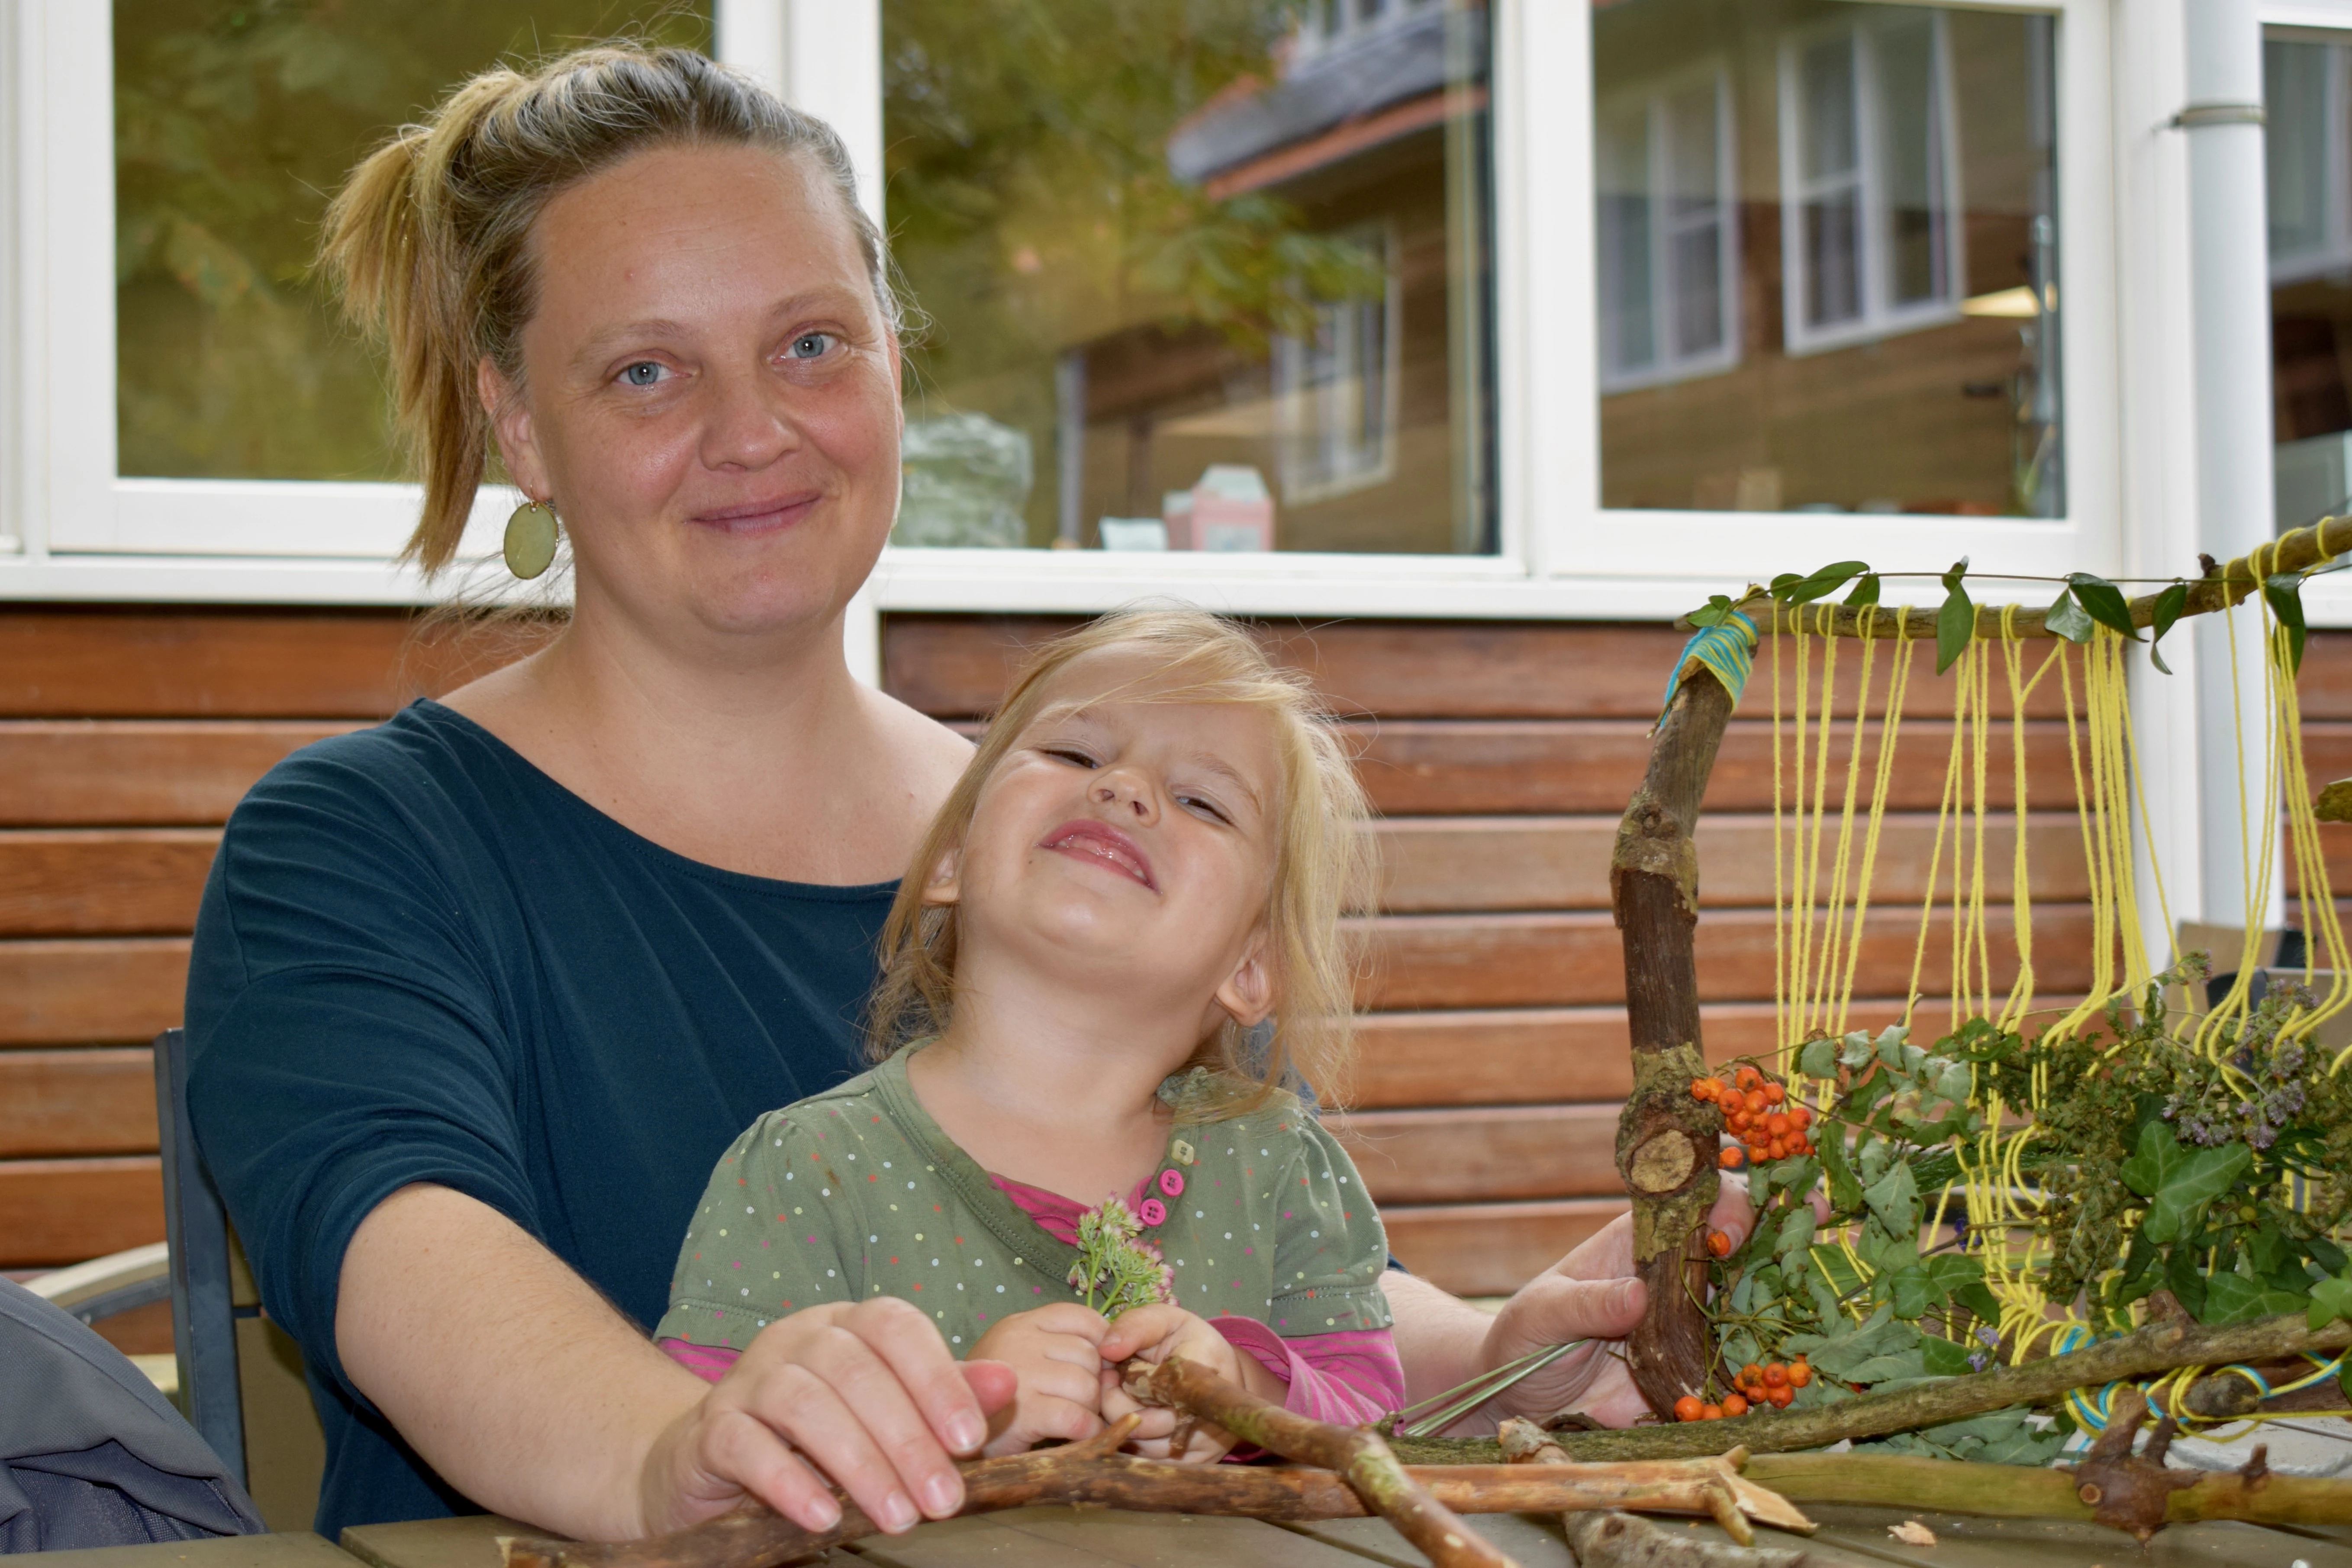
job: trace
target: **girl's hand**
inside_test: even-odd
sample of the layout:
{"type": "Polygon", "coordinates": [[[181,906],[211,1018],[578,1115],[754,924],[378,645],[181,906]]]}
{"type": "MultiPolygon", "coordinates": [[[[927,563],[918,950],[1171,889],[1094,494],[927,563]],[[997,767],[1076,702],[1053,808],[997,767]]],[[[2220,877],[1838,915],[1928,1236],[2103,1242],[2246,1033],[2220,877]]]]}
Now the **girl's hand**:
{"type": "Polygon", "coordinates": [[[1013,1400],[997,1414],[994,1432],[984,1447],[989,1456],[1023,1452],[1045,1437],[1075,1441],[1093,1436],[1103,1425],[1097,1373],[1102,1359],[1099,1347],[1110,1327],[1100,1314],[1077,1302],[1062,1302],[1006,1316],[990,1327],[974,1346],[971,1356],[1003,1363],[1013,1371],[1018,1385],[1013,1400]]]}
{"type": "Polygon", "coordinates": [[[975,1360],[958,1364],[929,1319],[906,1301],[879,1299],[805,1309],[763,1329],[727,1374],[656,1437],[640,1473],[642,1519],[646,1533],[658,1534],[721,1511],[749,1491],[809,1530],[829,1529],[842,1512],[826,1481],[835,1481],[876,1521],[893,1533],[911,1529],[924,1516],[945,1519],[961,1508],[964,1490],[952,1457],[972,1455],[987,1440],[988,1418],[1013,1397],[1013,1377],[1005,1367],[975,1360]]]}
{"type": "Polygon", "coordinates": [[[1162,1304],[1130,1310],[1113,1322],[1101,1345],[1101,1411],[1107,1422],[1139,1410],[1143,1417],[1129,1446],[1144,1457],[1202,1463],[1216,1462],[1236,1444],[1231,1433],[1204,1422],[1193,1421],[1181,1451],[1171,1451],[1180,1420],[1177,1411],[1139,1405],[1122,1388],[1118,1365],[1133,1356],[1156,1365],[1171,1355],[1181,1356],[1278,1405],[1286,1399],[1288,1390],[1252,1356],[1241,1352],[1203,1319],[1177,1306],[1162,1304]]]}

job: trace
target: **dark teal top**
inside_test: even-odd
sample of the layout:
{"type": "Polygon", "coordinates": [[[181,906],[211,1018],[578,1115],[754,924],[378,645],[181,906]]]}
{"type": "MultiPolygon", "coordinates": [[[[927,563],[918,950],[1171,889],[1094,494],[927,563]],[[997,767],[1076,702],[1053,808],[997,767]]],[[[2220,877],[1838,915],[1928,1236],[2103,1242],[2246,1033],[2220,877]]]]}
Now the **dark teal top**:
{"type": "Polygon", "coordinates": [[[455,710],[420,700],[383,725],[304,747],[263,778],[230,818],[198,919],[186,1006],[196,1137],[258,1276],[266,1310],[300,1342],[329,1445],[317,1529],[331,1541],[345,1525],[481,1510],[435,1477],[346,1380],[332,1339],[340,1268],[352,1233],[373,1206],[403,1184],[436,1182],[481,1200],[540,1239],[644,1329],[664,1314],[673,1264],[714,1161],[761,1114],[838,1084],[861,1068],[857,1021],[875,973],[875,944],[896,884],[839,888],[781,882],[720,870],[667,851],[598,812],[455,710]]]}

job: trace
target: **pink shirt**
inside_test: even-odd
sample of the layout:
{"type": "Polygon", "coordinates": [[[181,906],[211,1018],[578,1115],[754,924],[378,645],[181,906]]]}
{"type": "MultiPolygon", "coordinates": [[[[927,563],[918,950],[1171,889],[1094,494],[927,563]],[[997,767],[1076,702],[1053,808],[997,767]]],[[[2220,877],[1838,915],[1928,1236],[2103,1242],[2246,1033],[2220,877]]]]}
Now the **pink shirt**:
{"type": "MultiPolygon", "coordinates": [[[[1286,1338],[1255,1320],[1227,1314],[1210,1321],[1223,1338],[1287,1386],[1286,1409],[1335,1425],[1354,1426],[1374,1421],[1403,1405],[1404,1380],[1391,1330],[1356,1330],[1286,1338]]],[[[1086,1206],[1058,1194],[991,1174],[989,1180],[1049,1235],[1068,1246],[1076,1243],[1076,1221],[1086,1206]]],[[[666,1338],[659,1344],[673,1359],[709,1381],[718,1382],[741,1352],[666,1338]]],[[[1126,1199],[1130,1209],[1139,1209],[1145,1194],[1142,1183],[1126,1199]]]]}

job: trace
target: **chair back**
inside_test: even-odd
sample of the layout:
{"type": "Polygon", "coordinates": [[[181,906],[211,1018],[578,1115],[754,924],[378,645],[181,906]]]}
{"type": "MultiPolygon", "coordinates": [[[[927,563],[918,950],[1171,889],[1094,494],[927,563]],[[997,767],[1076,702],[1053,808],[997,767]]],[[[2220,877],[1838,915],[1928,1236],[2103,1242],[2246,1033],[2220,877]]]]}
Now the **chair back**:
{"type": "Polygon", "coordinates": [[[170,1290],[182,1405],[189,1420],[241,1487],[247,1484],[246,1433],[241,1399],[227,1220],[216,1189],[198,1157],[187,1107],[188,1059],[184,1030],[175,1027],[163,1031],[154,1041],[154,1065],[170,1271],[170,1290]]]}

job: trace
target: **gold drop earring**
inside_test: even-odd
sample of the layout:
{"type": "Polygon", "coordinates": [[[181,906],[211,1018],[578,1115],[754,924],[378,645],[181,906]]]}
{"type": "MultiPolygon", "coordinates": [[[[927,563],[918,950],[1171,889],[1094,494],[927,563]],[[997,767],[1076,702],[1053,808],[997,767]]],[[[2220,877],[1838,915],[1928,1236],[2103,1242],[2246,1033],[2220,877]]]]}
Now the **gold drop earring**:
{"type": "Polygon", "coordinates": [[[551,502],[530,499],[511,513],[503,534],[503,557],[511,574],[519,579],[530,580],[543,574],[553,562],[558,542],[558,520],[551,502]]]}

